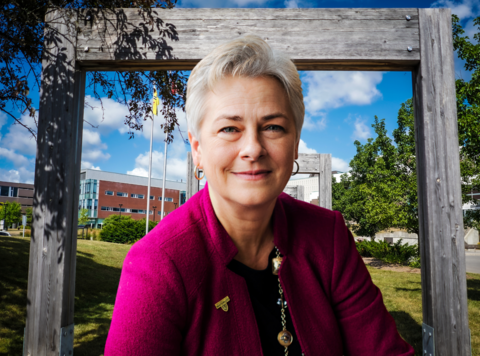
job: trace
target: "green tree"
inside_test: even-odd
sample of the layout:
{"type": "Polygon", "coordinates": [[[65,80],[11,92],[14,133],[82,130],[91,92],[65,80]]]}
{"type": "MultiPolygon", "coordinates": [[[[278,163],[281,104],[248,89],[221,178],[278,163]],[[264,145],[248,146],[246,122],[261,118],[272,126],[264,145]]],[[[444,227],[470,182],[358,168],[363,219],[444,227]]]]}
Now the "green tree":
{"type": "MultiPolygon", "coordinates": [[[[37,108],[32,100],[32,92],[40,90],[42,59],[50,56],[44,45],[46,40],[62,43],[62,35],[47,27],[44,20],[47,12],[57,9],[65,9],[92,8],[96,17],[101,13],[110,12],[117,8],[139,8],[137,16],[143,16],[150,27],[150,32],[155,31],[162,35],[157,38],[153,36],[141,24],[136,30],[137,40],[147,46],[159,49],[158,55],[162,56],[161,49],[170,47],[171,42],[179,40],[173,24],[165,23],[152,13],[161,13],[161,9],[169,9],[175,6],[176,0],[15,0],[1,2],[0,9],[0,110],[26,129],[36,138],[37,127],[27,125],[18,118],[18,113],[27,113],[34,118],[37,108]],[[46,29],[52,32],[45,36],[46,29]]],[[[152,84],[157,84],[162,113],[166,121],[165,130],[169,131],[169,141],[173,139],[172,132],[178,123],[175,109],[184,107],[186,75],[177,71],[155,71],[99,72],[87,72],[87,85],[95,98],[100,99],[105,96],[125,105],[129,111],[124,123],[129,127],[130,138],[134,136],[134,132],[142,129],[143,122],[151,117],[152,111],[151,99],[152,95],[152,84]]],[[[137,47],[136,40],[128,43],[132,56],[140,56],[141,49],[137,47]]],[[[62,61],[60,57],[55,61],[62,61]]]]}
{"type": "MultiPolygon", "coordinates": [[[[111,215],[104,220],[103,227],[100,233],[100,237],[103,241],[119,243],[132,243],[142,238],[145,234],[146,219],[135,220],[129,215],[111,215]]],[[[149,221],[149,231],[157,225],[157,222],[149,221]]]]}
{"type": "Polygon", "coordinates": [[[78,224],[81,225],[85,225],[90,219],[90,217],[88,215],[88,209],[81,209],[79,212],[78,224]]]}
{"type": "Polygon", "coordinates": [[[25,209],[25,213],[27,217],[27,226],[32,226],[33,210],[33,208],[32,207],[28,207],[25,209]]]}
{"type": "Polygon", "coordinates": [[[2,202],[0,208],[0,220],[4,220],[5,221],[4,226],[5,230],[8,230],[8,226],[12,224],[21,222],[21,218],[22,214],[21,206],[19,203],[15,202],[2,202]]]}
{"type": "MultiPolygon", "coordinates": [[[[462,78],[456,79],[457,108],[459,141],[460,149],[460,161],[462,181],[462,197],[463,203],[480,205],[480,200],[475,200],[471,194],[474,191],[480,191],[480,16],[473,21],[478,30],[471,42],[468,36],[464,36],[464,31],[457,16],[453,14],[453,46],[459,58],[465,61],[464,67],[466,71],[470,72],[471,76],[469,81],[462,78]]],[[[480,228],[480,210],[467,210],[465,215],[464,224],[468,226],[480,228]]]]}
{"type": "Polygon", "coordinates": [[[398,128],[393,131],[393,135],[397,150],[397,161],[395,166],[396,174],[399,179],[403,196],[401,202],[404,218],[403,223],[399,227],[406,229],[410,233],[419,233],[418,210],[417,180],[416,167],[415,140],[413,101],[410,99],[402,103],[398,113],[397,122],[398,128]]]}
{"type": "Polygon", "coordinates": [[[343,175],[340,183],[333,183],[334,199],[333,207],[340,210],[347,221],[351,222],[353,231],[359,236],[368,236],[373,240],[377,232],[392,227],[404,225],[405,215],[402,210],[402,191],[399,177],[395,174],[398,156],[398,152],[391,139],[388,137],[384,119],[380,120],[375,116],[375,122],[372,126],[377,136],[375,139],[371,138],[363,145],[358,141],[354,142],[357,152],[350,164],[351,169],[350,176],[343,175]]]}

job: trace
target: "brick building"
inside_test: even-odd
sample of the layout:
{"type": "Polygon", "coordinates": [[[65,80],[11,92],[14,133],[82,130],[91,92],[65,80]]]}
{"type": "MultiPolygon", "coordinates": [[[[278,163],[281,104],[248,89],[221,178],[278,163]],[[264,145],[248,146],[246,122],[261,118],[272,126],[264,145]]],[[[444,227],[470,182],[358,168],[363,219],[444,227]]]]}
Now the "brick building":
{"type": "Polygon", "coordinates": [[[0,202],[15,202],[19,203],[22,207],[22,211],[25,212],[25,209],[33,206],[33,201],[34,185],[32,184],[17,183],[0,181],[0,202]]]}
{"type": "MultiPolygon", "coordinates": [[[[146,217],[147,205],[148,178],[144,177],[108,172],[88,169],[82,169],[80,177],[80,186],[79,209],[88,209],[88,216],[92,218],[89,223],[96,227],[100,227],[105,218],[113,214],[122,214],[129,215],[138,220],[146,217]]],[[[166,180],[165,199],[164,209],[166,214],[174,210],[185,202],[185,197],[186,183],[181,181],[174,181],[166,180]]],[[[151,183],[149,220],[160,221],[162,197],[162,179],[151,178],[151,183]]]]}

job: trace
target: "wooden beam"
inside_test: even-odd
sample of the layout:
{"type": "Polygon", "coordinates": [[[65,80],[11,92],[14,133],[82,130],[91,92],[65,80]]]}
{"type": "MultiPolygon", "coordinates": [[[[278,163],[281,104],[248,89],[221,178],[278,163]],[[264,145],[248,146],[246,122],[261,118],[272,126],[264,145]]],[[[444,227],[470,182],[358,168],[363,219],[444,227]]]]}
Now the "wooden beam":
{"type": "Polygon", "coordinates": [[[75,60],[77,11],[73,10],[49,11],[46,16],[45,44],[44,55],[42,62],[42,78],[39,111],[33,209],[33,222],[29,264],[27,316],[25,334],[25,355],[46,356],[58,356],[60,352],[60,329],[74,323],[75,270],[80,168],[83,122],[83,103],[85,79],[85,73],[79,70],[75,60]]]}
{"type": "Polygon", "coordinates": [[[413,74],[418,189],[419,211],[419,237],[422,266],[422,294],[424,323],[434,328],[435,356],[471,356],[468,320],[464,238],[461,190],[455,87],[455,77],[452,38],[451,15],[450,9],[419,9],[421,47],[421,64],[413,74]]]}
{"type": "Polygon", "coordinates": [[[268,42],[272,48],[287,52],[301,70],[411,70],[420,60],[419,46],[418,9],[207,9],[176,9],[166,10],[151,9],[147,10],[131,9],[102,10],[98,9],[81,10],[78,25],[77,61],[87,70],[137,70],[168,69],[189,70],[220,43],[249,34],[258,35],[268,42]]]}

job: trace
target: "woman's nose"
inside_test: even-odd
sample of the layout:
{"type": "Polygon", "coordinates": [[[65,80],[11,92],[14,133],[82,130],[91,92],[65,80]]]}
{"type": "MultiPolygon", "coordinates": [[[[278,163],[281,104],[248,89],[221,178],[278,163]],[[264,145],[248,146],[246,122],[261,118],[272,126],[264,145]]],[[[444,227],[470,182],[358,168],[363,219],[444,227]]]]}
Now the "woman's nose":
{"type": "Polygon", "coordinates": [[[242,146],[240,152],[240,156],[244,159],[255,161],[257,160],[266,154],[266,151],[261,142],[258,132],[253,130],[249,131],[247,130],[244,135],[241,141],[242,146]]]}

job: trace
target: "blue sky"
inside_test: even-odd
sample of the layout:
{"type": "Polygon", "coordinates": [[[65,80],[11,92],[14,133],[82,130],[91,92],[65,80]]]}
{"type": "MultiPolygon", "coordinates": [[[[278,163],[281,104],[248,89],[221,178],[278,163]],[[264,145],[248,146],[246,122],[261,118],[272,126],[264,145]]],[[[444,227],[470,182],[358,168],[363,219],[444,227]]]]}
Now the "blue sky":
{"type": "MultiPolygon", "coordinates": [[[[401,103],[412,97],[411,76],[410,72],[301,72],[306,108],[305,124],[301,137],[301,153],[331,153],[333,158],[333,170],[348,171],[348,164],[355,154],[354,139],[364,143],[366,139],[373,136],[371,125],[375,116],[385,118],[389,135],[396,126],[396,119],[401,103]]],[[[85,120],[99,127],[93,128],[85,122],[82,156],[82,167],[146,176],[148,172],[148,157],[150,133],[150,123],[145,123],[144,131],[136,134],[134,139],[129,140],[128,130],[123,123],[127,112],[126,108],[110,99],[103,98],[105,112],[103,116],[98,101],[91,97],[87,89],[87,102],[95,109],[85,107],[85,120]]],[[[390,7],[451,7],[453,13],[459,15],[468,34],[473,37],[473,18],[480,16],[480,6],[478,1],[470,0],[451,1],[447,0],[432,1],[392,0],[388,2],[375,0],[355,1],[253,0],[179,0],[178,7],[232,7],[280,8],[287,7],[315,8],[390,7]]],[[[27,131],[19,125],[13,125],[13,120],[0,113],[0,181],[33,182],[36,144],[27,131]]],[[[177,131],[174,142],[169,146],[167,165],[167,178],[177,180],[186,178],[186,154],[189,148],[181,139],[177,131]]],[[[163,171],[163,138],[158,125],[162,118],[158,118],[154,134],[153,176],[161,178],[163,171]]],[[[469,78],[463,70],[461,62],[456,60],[457,77],[469,78]]],[[[23,123],[32,124],[33,119],[18,113],[23,123]]],[[[179,112],[182,129],[187,130],[184,114],[179,112]]],[[[33,93],[32,99],[38,103],[38,93],[33,93]]]]}

